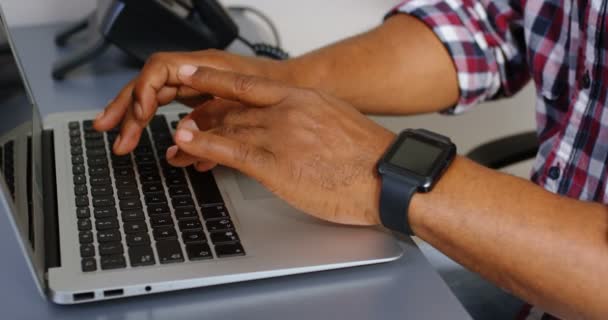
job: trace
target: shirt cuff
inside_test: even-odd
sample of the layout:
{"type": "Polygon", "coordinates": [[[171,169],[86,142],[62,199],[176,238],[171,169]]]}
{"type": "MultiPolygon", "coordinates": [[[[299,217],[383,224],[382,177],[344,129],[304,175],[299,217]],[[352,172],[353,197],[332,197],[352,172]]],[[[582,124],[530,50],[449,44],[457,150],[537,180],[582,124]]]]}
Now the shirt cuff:
{"type": "Polygon", "coordinates": [[[491,52],[483,34],[476,21],[470,18],[471,12],[465,8],[459,0],[408,0],[403,2],[386,15],[385,19],[397,13],[403,13],[416,17],[429,26],[449,51],[456,69],[460,95],[458,104],[441,112],[447,114],[457,114],[468,110],[480,102],[491,99],[498,93],[501,83],[498,68],[495,62],[495,57],[491,52]]]}

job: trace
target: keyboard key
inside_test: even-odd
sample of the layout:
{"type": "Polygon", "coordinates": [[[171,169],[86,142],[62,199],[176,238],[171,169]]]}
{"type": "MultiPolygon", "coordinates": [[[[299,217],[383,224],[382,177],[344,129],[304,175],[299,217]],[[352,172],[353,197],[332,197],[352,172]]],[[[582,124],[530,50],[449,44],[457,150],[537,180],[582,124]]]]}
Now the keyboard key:
{"type": "Polygon", "coordinates": [[[91,231],[83,231],[79,232],[79,241],[81,244],[92,243],[93,241],[93,235],[91,231]]]}
{"type": "Polygon", "coordinates": [[[74,188],[74,194],[80,196],[89,194],[88,193],[88,191],[86,185],[76,185],[74,188]]]}
{"type": "Polygon", "coordinates": [[[223,231],[219,232],[211,232],[210,235],[211,240],[214,244],[225,243],[235,242],[239,241],[239,237],[235,231],[223,231]]]}
{"type": "Polygon", "coordinates": [[[119,228],[119,224],[117,219],[115,218],[110,218],[106,219],[97,219],[95,222],[96,229],[99,230],[117,229],[119,228]]]}
{"type": "Polygon", "coordinates": [[[234,227],[232,223],[229,219],[221,219],[219,220],[215,220],[209,221],[206,223],[207,229],[209,232],[226,230],[234,229],[234,227]]]}
{"type": "Polygon", "coordinates": [[[76,165],[72,167],[72,171],[74,175],[80,175],[85,173],[85,169],[84,165],[76,165]]]}
{"type": "Polygon", "coordinates": [[[173,186],[169,188],[169,193],[171,197],[180,196],[190,196],[190,192],[187,186],[185,185],[181,185],[177,186],[173,186]]]}
{"type": "Polygon", "coordinates": [[[106,167],[89,167],[89,174],[91,177],[104,176],[108,176],[109,174],[109,169],[106,167]]]}
{"type": "Polygon", "coordinates": [[[104,148],[105,151],[105,141],[100,139],[94,140],[96,139],[89,139],[85,141],[85,145],[87,149],[104,148]]]}
{"type": "Polygon", "coordinates": [[[182,233],[182,239],[184,243],[206,242],[206,238],[202,230],[188,230],[183,232],[182,233]]]}
{"type": "Polygon", "coordinates": [[[150,204],[148,205],[147,206],[147,211],[148,215],[152,216],[154,215],[169,214],[170,210],[167,204],[150,204]]]}
{"type": "Polygon", "coordinates": [[[80,137],[80,134],[81,136],[80,130],[69,130],[69,135],[71,138],[76,137],[80,137]]]}
{"type": "Polygon", "coordinates": [[[128,234],[126,235],[127,245],[131,247],[132,246],[137,246],[146,245],[150,244],[150,240],[149,236],[147,232],[138,232],[140,233],[128,234]]]}
{"type": "Polygon", "coordinates": [[[185,177],[175,176],[171,176],[173,177],[167,177],[166,181],[167,185],[172,186],[184,185],[186,184],[186,180],[185,177]]]}
{"type": "Polygon", "coordinates": [[[117,188],[128,188],[135,187],[138,185],[133,177],[130,178],[117,178],[115,184],[117,188]]]}
{"type": "Polygon", "coordinates": [[[113,242],[120,241],[121,241],[121,234],[119,230],[115,229],[111,229],[109,230],[98,231],[97,234],[97,239],[99,243],[113,242]]]}
{"type": "Polygon", "coordinates": [[[121,242],[109,242],[105,243],[100,243],[99,246],[99,253],[101,256],[112,255],[122,254],[124,251],[123,246],[121,242]]]}
{"type": "Polygon", "coordinates": [[[93,198],[93,205],[95,208],[100,207],[112,207],[115,205],[115,201],[113,197],[111,196],[98,196],[93,198]]]}
{"type": "Polygon", "coordinates": [[[81,231],[87,231],[92,229],[91,219],[78,219],[77,226],[78,224],[78,230],[81,231]]]}
{"type": "Polygon", "coordinates": [[[84,121],[83,122],[83,129],[86,131],[91,132],[95,130],[93,127],[93,121],[91,120],[86,120],[84,121]]]}
{"type": "Polygon", "coordinates": [[[148,153],[150,154],[136,154],[135,158],[137,163],[155,163],[155,159],[153,155],[154,154],[148,153]]]}
{"type": "Polygon", "coordinates": [[[82,142],[82,141],[79,135],[78,137],[71,137],[70,140],[70,145],[75,147],[76,146],[81,146],[82,142]]]}
{"type": "Polygon", "coordinates": [[[94,131],[96,132],[87,132],[84,134],[85,140],[93,140],[102,139],[103,137],[103,133],[94,131]]]}
{"type": "Polygon", "coordinates": [[[195,208],[193,207],[183,207],[179,208],[175,208],[175,215],[178,220],[187,219],[197,218],[198,214],[195,208]]]}
{"type": "Polygon", "coordinates": [[[126,221],[123,226],[124,232],[128,234],[147,231],[147,224],[143,221],[126,221]]]}
{"type": "Polygon", "coordinates": [[[131,158],[129,155],[119,156],[112,155],[112,164],[116,167],[132,166],[131,158]]]}
{"type": "Polygon", "coordinates": [[[83,258],[81,262],[81,267],[83,272],[89,272],[96,271],[97,269],[97,264],[95,258],[83,258]]]}
{"type": "Polygon", "coordinates": [[[151,247],[147,246],[138,246],[134,247],[129,247],[129,255],[131,263],[131,266],[135,267],[140,266],[146,266],[155,264],[155,260],[153,252],[151,247]]]}
{"type": "Polygon", "coordinates": [[[145,220],[145,218],[142,210],[138,209],[134,210],[122,211],[122,217],[123,221],[141,221],[145,220]]]}
{"type": "Polygon", "coordinates": [[[145,194],[150,193],[163,192],[164,190],[162,184],[158,183],[148,183],[143,185],[143,191],[145,194]]]}
{"type": "Polygon", "coordinates": [[[87,163],[89,166],[90,167],[106,167],[108,166],[108,162],[106,158],[104,157],[98,157],[96,158],[89,158],[87,159],[87,163]]]}
{"type": "Polygon", "coordinates": [[[177,262],[183,262],[184,260],[180,244],[177,240],[165,240],[161,241],[157,241],[156,246],[160,262],[163,264],[177,262]]]}
{"type": "Polygon", "coordinates": [[[181,207],[190,207],[194,205],[192,198],[187,196],[184,196],[180,197],[176,197],[172,198],[172,204],[174,208],[181,207]]]}
{"type": "Polygon", "coordinates": [[[121,200],[119,201],[119,205],[121,210],[127,210],[138,209],[142,208],[141,203],[142,202],[138,199],[124,199],[126,200],[121,200]]]}
{"type": "Polygon", "coordinates": [[[197,219],[193,219],[189,220],[183,220],[179,221],[179,224],[180,230],[193,229],[201,229],[202,227],[201,222],[197,219]]]}
{"type": "Polygon", "coordinates": [[[75,175],[73,178],[73,183],[76,185],[81,185],[86,183],[86,179],[85,175],[81,175],[83,174],[79,175],[75,175]]]}
{"type": "Polygon", "coordinates": [[[91,181],[90,182],[92,186],[96,186],[107,185],[111,183],[111,180],[109,176],[106,176],[102,177],[91,177],[91,181]]]}
{"type": "Polygon", "coordinates": [[[71,130],[78,130],[80,127],[80,125],[78,121],[70,121],[68,124],[68,128],[71,130]]]}
{"type": "Polygon", "coordinates": [[[156,164],[152,163],[138,163],[138,169],[140,172],[144,172],[148,171],[150,172],[154,172],[158,170],[156,164]]]}
{"type": "Polygon", "coordinates": [[[118,189],[118,198],[121,200],[135,198],[139,198],[139,191],[135,188],[121,188],[123,189],[118,189]]]}
{"type": "Polygon", "coordinates": [[[94,197],[97,196],[109,196],[113,194],[113,190],[111,186],[109,185],[97,185],[99,186],[94,186],[91,188],[91,192],[94,197]]]}
{"type": "Polygon", "coordinates": [[[125,178],[132,177],[134,176],[134,172],[132,168],[130,167],[115,167],[114,170],[114,174],[118,180],[118,178],[125,178]]]}
{"type": "Polygon", "coordinates": [[[71,155],[74,156],[78,155],[82,155],[83,152],[82,147],[78,146],[72,146],[70,150],[71,150],[71,155]]]}
{"type": "Polygon", "coordinates": [[[230,244],[225,244],[215,245],[215,251],[218,257],[223,257],[238,256],[245,255],[245,251],[240,243],[234,243],[230,244]]]}
{"type": "Polygon", "coordinates": [[[84,244],[80,246],[80,253],[81,257],[85,258],[87,257],[91,257],[95,256],[95,249],[94,245],[90,244],[84,244]]]}
{"type": "Polygon", "coordinates": [[[155,228],[153,231],[153,235],[155,239],[156,240],[173,239],[177,238],[177,234],[174,228],[172,227],[161,227],[159,228],[155,228]]]}
{"type": "Polygon", "coordinates": [[[209,244],[203,243],[192,243],[186,245],[186,249],[188,256],[189,260],[198,260],[209,259],[213,258],[211,250],[208,245],[209,244]]]}
{"type": "Polygon", "coordinates": [[[78,207],[76,210],[76,214],[77,218],[89,218],[90,216],[90,209],[87,207],[78,207]]]}
{"type": "Polygon", "coordinates": [[[76,165],[83,164],[84,162],[84,157],[81,155],[75,155],[77,156],[72,156],[72,165],[76,165]]]}
{"type": "Polygon", "coordinates": [[[157,216],[152,216],[150,219],[150,223],[153,228],[155,227],[164,226],[171,226],[173,225],[173,221],[170,215],[159,215],[157,216]]]}
{"type": "Polygon", "coordinates": [[[111,256],[102,256],[100,260],[101,269],[104,270],[123,268],[127,267],[126,266],[126,262],[125,259],[123,255],[113,255],[111,256]]]}
{"type": "Polygon", "coordinates": [[[99,208],[94,208],[94,215],[96,219],[101,219],[106,218],[113,217],[117,216],[117,213],[116,208],[112,207],[101,207],[99,208]]]}
{"type": "Polygon", "coordinates": [[[147,172],[141,172],[140,175],[140,181],[143,183],[159,183],[161,180],[159,175],[157,174],[159,173],[147,172]]]}
{"type": "Polygon", "coordinates": [[[187,170],[189,175],[195,195],[201,207],[207,206],[213,204],[223,204],[223,200],[216,183],[214,178],[211,172],[199,172],[195,170],[190,166],[187,170]]]}
{"type": "Polygon", "coordinates": [[[77,196],[75,199],[76,206],[79,207],[88,207],[89,203],[89,201],[88,196],[77,196]]]}
{"type": "Polygon", "coordinates": [[[166,196],[162,193],[149,193],[145,195],[145,201],[147,204],[160,203],[166,203],[167,201],[166,196]]]}
{"type": "Polygon", "coordinates": [[[229,218],[229,216],[228,212],[224,206],[220,205],[221,206],[217,206],[205,207],[201,209],[203,217],[206,220],[220,219],[229,218]]]}
{"type": "Polygon", "coordinates": [[[145,144],[141,145],[138,145],[133,152],[134,154],[138,155],[147,154],[145,155],[150,155],[153,153],[153,149],[149,145],[145,144]]]}
{"type": "Polygon", "coordinates": [[[87,149],[86,153],[88,157],[96,157],[94,156],[103,157],[101,156],[105,157],[107,155],[105,149],[87,149]]]}

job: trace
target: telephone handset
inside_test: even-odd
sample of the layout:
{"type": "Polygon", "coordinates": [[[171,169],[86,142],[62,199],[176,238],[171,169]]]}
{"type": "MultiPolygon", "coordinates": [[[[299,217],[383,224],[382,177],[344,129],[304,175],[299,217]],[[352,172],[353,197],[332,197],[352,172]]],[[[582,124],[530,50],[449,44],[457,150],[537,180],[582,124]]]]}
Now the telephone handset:
{"type": "Polygon", "coordinates": [[[53,78],[62,79],[68,72],[103,52],[111,44],[115,45],[137,60],[143,63],[155,52],[166,51],[191,51],[209,49],[224,49],[237,38],[258,55],[276,59],[284,59],[289,56],[279,48],[264,44],[251,43],[239,36],[239,29],[224,7],[214,0],[98,0],[98,10],[82,21],[61,32],[56,38],[56,43],[60,46],[65,46],[72,35],[86,29],[91,39],[85,47],[71,56],[57,62],[53,70],[53,78]]]}

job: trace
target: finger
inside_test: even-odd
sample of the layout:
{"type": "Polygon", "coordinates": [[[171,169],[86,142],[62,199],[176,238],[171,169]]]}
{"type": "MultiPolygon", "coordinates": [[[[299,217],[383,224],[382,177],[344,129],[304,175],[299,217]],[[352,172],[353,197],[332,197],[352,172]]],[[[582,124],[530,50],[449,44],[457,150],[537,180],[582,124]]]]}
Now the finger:
{"type": "Polygon", "coordinates": [[[133,83],[135,81],[132,81],[124,87],[119,93],[116,98],[112,100],[104,110],[97,115],[94,122],[94,128],[99,131],[106,131],[114,128],[120,124],[124,116],[133,103],[132,97],[133,83]]]}
{"type": "Polygon", "coordinates": [[[209,161],[200,161],[194,165],[195,170],[200,171],[198,172],[203,172],[211,170],[217,166],[217,163],[209,161]]]}
{"type": "Polygon", "coordinates": [[[241,103],[220,99],[214,99],[208,101],[196,108],[187,116],[179,122],[178,127],[179,129],[181,127],[182,123],[190,119],[194,120],[199,128],[204,131],[219,126],[227,113],[246,108],[241,103]]]}
{"type": "Polygon", "coordinates": [[[138,122],[134,120],[133,109],[129,109],[126,114],[123,123],[121,127],[120,133],[115,142],[113,148],[114,153],[118,155],[122,155],[127,154],[135,149],[138,143],[144,128],[138,122]]]}
{"type": "Polygon", "coordinates": [[[280,83],[258,77],[204,67],[197,67],[193,65],[182,65],[179,69],[178,75],[180,83],[190,87],[201,92],[205,92],[224,99],[238,101],[253,106],[259,106],[261,107],[274,105],[279,103],[287,97],[291,92],[290,88],[280,83]]]}
{"type": "Polygon", "coordinates": [[[186,167],[195,164],[201,160],[201,159],[193,156],[180,150],[177,146],[174,145],[168,148],[166,152],[166,156],[167,162],[171,165],[175,167],[186,167]]]}
{"type": "Polygon", "coordinates": [[[234,168],[261,181],[266,179],[265,175],[274,162],[274,156],[268,151],[252,144],[209,132],[195,131],[181,129],[176,132],[176,143],[181,150],[193,156],[208,159],[219,164],[234,168]]]}

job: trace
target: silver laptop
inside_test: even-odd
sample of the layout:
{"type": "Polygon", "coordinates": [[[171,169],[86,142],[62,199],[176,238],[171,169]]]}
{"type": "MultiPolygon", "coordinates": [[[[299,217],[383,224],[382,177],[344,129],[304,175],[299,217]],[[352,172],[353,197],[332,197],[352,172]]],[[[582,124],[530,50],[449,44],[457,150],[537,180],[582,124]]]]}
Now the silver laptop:
{"type": "MultiPolygon", "coordinates": [[[[318,220],[298,211],[272,195],[256,182],[229,169],[219,168],[207,173],[171,167],[164,158],[166,148],[171,145],[174,126],[187,109],[177,105],[166,108],[153,119],[134,153],[126,156],[114,156],[109,149],[117,134],[116,129],[102,134],[92,129],[92,113],[66,113],[49,115],[43,122],[12,46],[0,56],[0,168],[2,172],[0,199],[6,206],[0,216],[0,222],[12,225],[42,293],[56,303],[73,304],[302,273],[384,262],[396,259],[403,253],[392,236],[378,229],[341,226],[318,220]]],[[[4,21],[0,37],[10,38],[4,21]]]]}

